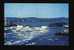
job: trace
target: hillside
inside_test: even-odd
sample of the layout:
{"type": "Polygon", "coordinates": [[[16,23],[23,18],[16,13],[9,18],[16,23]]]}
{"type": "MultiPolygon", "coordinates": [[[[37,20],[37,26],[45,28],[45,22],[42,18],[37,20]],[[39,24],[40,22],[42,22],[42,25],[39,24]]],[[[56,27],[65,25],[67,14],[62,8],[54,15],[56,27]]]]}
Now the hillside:
{"type": "Polygon", "coordinates": [[[33,17],[25,18],[17,18],[11,17],[7,17],[5,22],[8,23],[5,25],[15,24],[19,24],[26,25],[24,24],[29,25],[36,26],[40,25],[38,26],[43,25],[53,25],[59,23],[64,24],[68,24],[68,18],[60,17],[62,18],[37,18],[33,17]]]}

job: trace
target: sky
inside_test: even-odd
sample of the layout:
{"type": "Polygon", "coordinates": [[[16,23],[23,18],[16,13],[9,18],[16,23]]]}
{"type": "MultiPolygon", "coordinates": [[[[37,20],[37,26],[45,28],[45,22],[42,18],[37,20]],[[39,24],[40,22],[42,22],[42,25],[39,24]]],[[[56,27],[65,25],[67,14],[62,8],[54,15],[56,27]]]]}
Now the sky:
{"type": "Polygon", "coordinates": [[[51,18],[64,17],[69,17],[69,13],[68,15],[69,11],[69,9],[68,11],[69,7],[67,3],[5,3],[4,6],[4,16],[7,17],[14,17],[21,18],[32,17],[45,18],[51,18]]]}

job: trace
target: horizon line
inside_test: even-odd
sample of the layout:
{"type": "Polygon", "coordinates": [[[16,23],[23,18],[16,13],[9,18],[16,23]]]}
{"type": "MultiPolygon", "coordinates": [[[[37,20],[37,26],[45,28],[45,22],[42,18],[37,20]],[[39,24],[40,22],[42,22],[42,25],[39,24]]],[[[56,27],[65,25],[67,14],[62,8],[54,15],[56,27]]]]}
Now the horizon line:
{"type": "MultiPolygon", "coordinates": [[[[9,17],[12,18],[41,18],[39,17],[9,17]]],[[[70,18],[68,17],[50,17],[53,18],[70,18]]],[[[5,16],[5,18],[6,18],[6,17],[5,16]]]]}

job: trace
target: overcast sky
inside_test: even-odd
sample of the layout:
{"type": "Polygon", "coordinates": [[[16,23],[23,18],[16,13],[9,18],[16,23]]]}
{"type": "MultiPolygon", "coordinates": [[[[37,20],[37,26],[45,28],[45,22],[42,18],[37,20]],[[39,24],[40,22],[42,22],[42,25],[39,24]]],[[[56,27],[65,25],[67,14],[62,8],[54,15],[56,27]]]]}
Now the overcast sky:
{"type": "Polygon", "coordinates": [[[59,4],[53,3],[5,3],[4,6],[5,7],[4,10],[4,16],[7,17],[20,17],[18,18],[23,17],[33,17],[46,18],[50,18],[63,17],[69,17],[69,16],[68,12],[69,14],[68,10],[69,12],[68,8],[69,10],[68,4],[62,3],[57,3],[59,4]]]}

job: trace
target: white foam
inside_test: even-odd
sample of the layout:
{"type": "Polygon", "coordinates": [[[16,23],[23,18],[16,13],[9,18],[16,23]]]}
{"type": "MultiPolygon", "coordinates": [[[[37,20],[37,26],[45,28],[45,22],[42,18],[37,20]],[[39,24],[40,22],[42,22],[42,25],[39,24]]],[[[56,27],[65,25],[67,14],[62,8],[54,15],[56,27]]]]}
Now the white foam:
{"type": "Polygon", "coordinates": [[[16,41],[15,41],[11,44],[18,44],[22,41],[20,40],[16,41]]]}
{"type": "Polygon", "coordinates": [[[47,39],[50,40],[54,40],[52,39],[47,39]]]}
{"type": "Polygon", "coordinates": [[[17,25],[16,28],[16,30],[20,30],[24,27],[21,25],[17,25]]]}
{"type": "Polygon", "coordinates": [[[49,27],[46,26],[41,26],[41,28],[45,29],[49,27]]]}
{"type": "Polygon", "coordinates": [[[28,45],[35,45],[37,43],[33,42],[31,43],[25,44],[28,45]]]}
{"type": "Polygon", "coordinates": [[[70,27],[68,25],[64,25],[64,27],[70,27]]]}
{"type": "Polygon", "coordinates": [[[65,29],[64,32],[68,33],[70,31],[67,29],[65,29]]]}
{"type": "Polygon", "coordinates": [[[4,42],[4,45],[11,45],[13,44],[9,41],[8,40],[5,44],[4,42]]]}
{"type": "Polygon", "coordinates": [[[37,37],[38,36],[44,35],[46,32],[48,32],[47,26],[41,26],[41,27],[29,27],[29,26],[25,26],[24,28],[23,26],[18,26],[15,28],[18,29],[19,31],[16,30],[12,30],[16,35],[16,37],[21,39],[30,40],[33,38],[37,37]],[[21,28],[21,29],[18,29],[18,28],[21,28]],[[28,31],[31,31],[31,32],[28,32],[28,31]],[[27,31],[27,32],[26,32],[27,31]]]}

